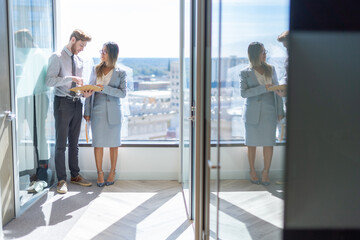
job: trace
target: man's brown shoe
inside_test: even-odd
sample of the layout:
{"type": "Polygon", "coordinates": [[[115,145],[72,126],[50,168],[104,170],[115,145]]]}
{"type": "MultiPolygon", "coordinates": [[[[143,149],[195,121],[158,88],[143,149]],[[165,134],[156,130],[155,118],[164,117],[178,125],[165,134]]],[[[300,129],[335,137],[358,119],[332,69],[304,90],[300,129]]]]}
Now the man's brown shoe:
{"type": "Polygon", "coordinates": [[[57,192],[61,194],[63,194],[67,193],[68,190],[67,187],[66,181],[62,180],[60,180],[57,185],[57,192]]]}
{"type": "Polygon", "coordinates": [[[71,181],[70,182],[74,184],[79,184],[79,185],[88,187],[92,186],[92,183],[87,180],[79,174],[79,175],[75,177],[71,177],[71,181]]]}

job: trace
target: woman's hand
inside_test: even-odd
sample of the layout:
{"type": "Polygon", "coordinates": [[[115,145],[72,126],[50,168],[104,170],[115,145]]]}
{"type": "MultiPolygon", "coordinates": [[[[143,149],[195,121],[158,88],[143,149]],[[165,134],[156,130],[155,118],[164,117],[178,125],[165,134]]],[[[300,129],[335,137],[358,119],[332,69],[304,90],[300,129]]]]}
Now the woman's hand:
{"type": "Polygon", "coordinates": [[[88,91],[83,91],[83,95],[85,98],[90,97],[93,93],[95,91],[91,90],[86,90],[88,91]]]}
{"type": "Polygon", "coordinates": [[[95,85],[101,88],[101,92],[103,90],[104,86],[105,85],[99,84],[95,85]]]}
{"type": "Polygon", "coordinates": [[[287,93],[286,90],[276,90],[276,94],[281,97],[286,97],[287,93]]]}
{"type": "Polygon", "coordinates": [[[266,85],[266,90],[269,91],[268,88],[273,86],[273,84],[266,84],[265,87],[266,85]]]}
{"type": "Polygon", "coordinates": [[[88,123],[90,120],[90,116],[84,116],[84,118],[88,123]]]}

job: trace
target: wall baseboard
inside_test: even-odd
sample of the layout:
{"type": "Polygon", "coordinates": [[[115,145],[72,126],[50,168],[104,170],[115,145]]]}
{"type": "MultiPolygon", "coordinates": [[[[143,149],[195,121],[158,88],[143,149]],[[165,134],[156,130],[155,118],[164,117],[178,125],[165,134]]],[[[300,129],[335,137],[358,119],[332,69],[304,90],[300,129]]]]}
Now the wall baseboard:
{"type": "MultiPolygon", "coordinates": [[[[174,180],[178,181],[178,172],[157,172],[154,171],[150,172],[116,172],[116,179],[123,180],[167,180],[171,181],[174,180]]],[[[223,171],[225,172],[220,172],[220,176],[222,180],[234,180],[249,179],[249,171],[223,171]]],[[[282,179],[284,175],[284,170],[270,170],[269,174],[271,179],[282,179]]],[[[97,179],[97,172],[90,170],[88,171],[81,171],[82,176],[92,181],[97,179]]],[[[257,172],[258,176],[261,176],[261,170],[257,172]]],[[[105,175],[105,179],[108,174],[108,172],[104,171],[105,175]]],[[[210,178],[215,180],[215,174],[210,178]]]]}
{"type": "MultiPolygon", "coordinates": [[[[156,171],[148,172],[118,172],[117,170],[116,175],[116,179],[119,180],[166,180],[170,181],[174,180],[178,181],[178,172],[154,172],[156,171]]],[[[96,181],[97,177],[97,172],[95,171],[90,170],[86,171],[81,171],[81,175],[91,181],[96,181]]],[[[105,175],[105,180],[109,172],[104,171],[105,175]]]]}
{"type": "MultiPolygon", "coordinates": [[[[240,171],[220,171],[220,178],[223,180],[234,180],[249,179],[249,171],[242,171],[238,170],[240,171]]],[[[282,170],[272,170],[270,169],[269,175],[270,179],[283,179],[284,175],[284,171],[282,170]]],[[[257,171],[256,171],[258,176],[260,177],[261,175],[261,170],[257,171]]],[[[212,181],[214,178],[215,180],[215,174],[211,176],[212,181]]]]}

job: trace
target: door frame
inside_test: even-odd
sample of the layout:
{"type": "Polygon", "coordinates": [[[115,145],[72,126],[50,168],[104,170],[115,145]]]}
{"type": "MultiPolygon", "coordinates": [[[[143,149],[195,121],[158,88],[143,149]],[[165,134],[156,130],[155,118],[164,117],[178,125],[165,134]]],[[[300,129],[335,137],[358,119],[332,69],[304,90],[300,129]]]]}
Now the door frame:
{"type": "Polygon", "coordinates": [[[208,160],[210,159],[210,154],[211,142],[210,143],[211,128],[211,74],[211,1],[205,0],[197,0],[196,19],[196,64],[195,83],[196,87],[195,120],[195,140],[194,144],[195,166],[194,176],[195,186],[195,239],[209,239],[209,223],[208,204],[210,196],[209,191],[210,189],[208,160]]]}
{"type": "MultiPolygon", "coordinates": [[[[12,8],[12,0],[10,0],[6,9],[7,10],[8,32],[8,37],[7,41],[9,45],[8,48],[9,57],[8,55],[9,67],[10,67],[9,72],[10,92],[11,110],[14,114],[17,112],[15,96],[15,76],[14,53],[14,44],[13,34],[12,14],[13,13],[12,8]]],[[[20,187],[19,170],[18,165],[19,167],[17,152],[17,129],[16,125],[18,121],[15,119],[12,123],[12,149],[13,161],[12,159],[13,165],[13,184],[14,194],[15,214],[15,218],[21,216],[21,206],[19,198],[20,198],[20,187]]]]}
{"type": "MultiPolygon", "coordinates": [[[[45,189],[43,192],[38,193],[25,203],[26,204],[21,205],[20,196],[20,188],[19,165],[19,160],[17,152],[17,120],[12,121],[12,164],[13,168],[12,169],[14,198],[15,218],[20,216],[35,203],[45,194],[48,192],[49,188],[45,189]]],[[[12,20],[13,18],[13,12],[12,5],[14,0],[0,0],[7,2],[7,6],[3,9],[7,12],[3,15],[5,15],[7,23],[7,27],[6,25],[8,35],[5,41],[8,45],[8,54],[7,59],[9,72],[8,77],[9,75],[10,90],[9,88],[11,107],[11,112],[16,113],[17,107],[16,95],[15,70],[15,62],[14,37],[12,33],[14,33],[14,28],[12,20]]],[[[57,0],[49,0],[52,6],[53,24],[52,26],[53,30],[53,47],[56,43],[56,29],[57,11],[56,4],[57,0]]]]}
{"type": "Polygon", "coordinates": [[[0,60],[2,63],[0,67],[1,74],[0,75],[0,83],[2,87],[0,89],[0,121],[1,137],[9,137],[6,140],[7,145],[3,146],[2,140],[0,138],[0,148],[7,147],[6,152],[1,160],[0,190],[1,194],[1,229],[3,224],[6,224],[15,217],[16,207],[14,183],[14,157],[13,144],[14,122],[10,120],[13,119],[4,111],[10,111],[10,115],[14,110],[11,89],[12,89],[11,82],[11,77],[10,73],[11,65],[10,57],[9,38],[8,9],[8,2],[5,0],[0,0],[0,60]]]}
{"type": "Polygon", "coordinates": [[[197,37],[196,30],[198,26],[196,25],[197,7],[197,1],[189,1],[189,23],[190,23],[188,35],[189,39],[184,39],[185,33],[185,15],[186,7],[185,0],[181,0],[180,3],[180,80],[180,87],[182,92],[180,100],[181,118],[181,134],[180,138],[181,148],[181,180],[183,183],[183,170],[184,150],[183,152],[184,144],[184,130],[189,130],[189,145],[188,149],[189,151],[188,155],[189,159],[189,194],[183,196],[189,198],[187,209],[188,217],[191,221],[195,219],[195,183],[194,172],[196,167],[195,164],[195,147],[196,135],[195,131],[196,127],[195,119],[196,115],[197,102],[196,95],[197,97],[196,88],[197,90],[196,81],[196,69],[197,65],[196,56],[196,41],[197,37]],[[189,119],[185,119],[184,115],[184,96],[183,91],[184,83],[184,70],[186,67],[184,64],[185,53],[184,55],[185,45],[185,41],[189,41],[189,49],[185,49],[190,51],[188,64],[189,66],[189,104],[190,104],[188,113],[189,119]],[[184,120],[189,121],[189,129],[184,129],[184,120]]]}

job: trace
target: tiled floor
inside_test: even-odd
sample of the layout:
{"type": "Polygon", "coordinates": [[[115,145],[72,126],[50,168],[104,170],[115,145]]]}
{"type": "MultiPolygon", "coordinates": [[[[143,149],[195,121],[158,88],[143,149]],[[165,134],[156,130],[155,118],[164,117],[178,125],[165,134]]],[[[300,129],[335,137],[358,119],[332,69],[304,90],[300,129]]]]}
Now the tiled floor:
{"type": "Polygon", "coordinates": [[[194,239],[194,231],[191,223],[187,218],[181,186],[177,181],[118,181],[113,185],[102,188],[98,188],[95,184],[91,187],[85,187],[69,184],[69,191],[66,195],[57,194],[55,188],[50,189],[49,193],[42,198],[21,216],[7,224],[4,228],[4,239],[47,239],[51,240],[64,239],[99,239],[103,240],[110,239],[183,239],[189,240],[194,239]]]}
{"type": "MultiPolygon", "coordinates": [[[[69,192],[64,195],[55,193],[57,189],[53,188],[21,216],[7,224],[4,228],[5,239],[21,239],[80,240],[97,239],[101,240],[114,239],[146,240],[179,239],[194,240],[194,232],[192,223],[187,218],[181,185],[176,181],[129,181],[119,180],[114,185],[98,188],[95,184],[91,187],[83,187],[76,185],[68,184],[69,192]]],[[[278,185],[274,182],[268,187],[252,184],[247,180],[222,180],[220,184],[219,203],[219,212],[216,211],[216,191],[211,191],[210,222],[210,239],[216,239],[218,233],[219,239],[226,240],[280,240],[283,227],[283,185],[278,185]],[[218,216],[219,222],[218,229],[215,222],[218,216]]]]}

